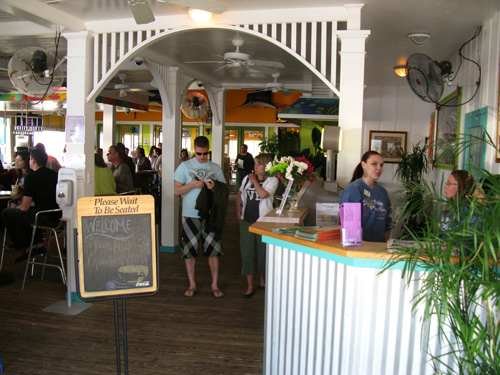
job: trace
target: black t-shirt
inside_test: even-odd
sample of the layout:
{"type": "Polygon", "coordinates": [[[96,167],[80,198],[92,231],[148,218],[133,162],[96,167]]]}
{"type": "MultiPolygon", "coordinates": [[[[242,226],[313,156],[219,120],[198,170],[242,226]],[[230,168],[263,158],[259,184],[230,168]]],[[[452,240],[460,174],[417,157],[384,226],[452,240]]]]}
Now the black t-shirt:
{"type": "MultiPolygon", "coordinates": [[[[37,170],[25,176],[24,185],[23,196],[32,197],[36,211],[55,209],[60,208],[56,202],[56,195],[57,173],[54,171],[45,167],[42,167],[37,170]]],[[[50,215],[52,219],[57,219],[62,215],[59,213],[55,213],[50,215]]]]}
{"type": "MultiPolygon", "coordinates": [[[[244,221],[251,223],[255,223],[259,217],[259,207],[261,199],[256,190],[254,184],[249,180],[246,185],[245,193],[247,197],[244,215],[244,221]]],[[[262,184],[259,182],[260,186],[262,184]]]]}

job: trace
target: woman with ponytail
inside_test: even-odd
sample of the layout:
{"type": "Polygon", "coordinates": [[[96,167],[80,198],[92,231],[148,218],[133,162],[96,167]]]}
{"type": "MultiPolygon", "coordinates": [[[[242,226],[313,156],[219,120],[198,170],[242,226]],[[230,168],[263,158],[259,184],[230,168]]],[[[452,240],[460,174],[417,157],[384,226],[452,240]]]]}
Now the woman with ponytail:
{"type": "Polygon", "coordinates": [[[362,215],[363,241],[382,242],[388,241],[391,227],[390,206],[390,201],[386,190],[376,183],[383,171],[384,162],[382,156],[378,153],[374,151],[368,151],[362,156],[362,160],[355,169],[352,178],[351,183],[345,188],[340,197],[340,204],[350,202],[361,203],[362,215]]]}

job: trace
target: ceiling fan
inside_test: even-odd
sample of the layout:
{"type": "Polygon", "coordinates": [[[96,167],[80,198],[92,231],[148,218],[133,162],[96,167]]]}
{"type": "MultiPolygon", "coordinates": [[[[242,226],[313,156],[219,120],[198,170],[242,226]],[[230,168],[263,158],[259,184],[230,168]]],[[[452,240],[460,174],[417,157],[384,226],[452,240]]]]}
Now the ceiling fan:
{"type": "Polygon", "coordinates": [[[302,92],[310,93],[310,90],[300,89],[294,89],[286,88],[284,83],[280,82],[278,82],[278,78],[280,77],[280,73],[279,72],[275,72],[270,75],[273,77],[274,81],[272,82],[267,83],[265,87],[262,91],[269,91],[273,93],[281,93],[281,94],[286,96],[291,95],[291,91],[302,92]]]}
{"type": "Polygon", "coordinates": [[[137,94],[152,96],[156,95],[153,93],[148,92],[148,91],[141,88],[136,88],[132,87],[127,83],[125,82],[127,77],[127,73],[118,73],[117,75],[118,79],[122,82],[116,83],[115,83],[110,87],[106,88],[109,90],[114,90],[119,92],[119,97],[123,98],[127,96],[128,92],[131,92],[137,94]]]}
{"type": "MultiPolygon", "coordinates": [[[[227,8],[226,4],[211,0],[156,0],[159,2],[183,6],[187,8],[199,9],[218,14],[223,13],[227,8]]],[[[154,21],[155,19],[153,12],[147,0],[127,0],[129,4],[136,22],[138,24],[146,24],[154,21]]]]}
{"type": "Polygon", "coordinates": [[[266,73],[270,73],[276,71],[276,69],[282,69],[286,67],[281,62],[258,60],[251,59],[250,55],[240,51],[240,47],[244,45],[244,39],[238,35],[232,39],[232,43],[237,49],[233,52],[227,52],[222,56],[223,60],[209,61],[189,61],[185,63],[203,63],[224,64],[215,70],[216,71],[226,70],[226,69],[243,67],[244,68],[257,70],[266,73]]]}

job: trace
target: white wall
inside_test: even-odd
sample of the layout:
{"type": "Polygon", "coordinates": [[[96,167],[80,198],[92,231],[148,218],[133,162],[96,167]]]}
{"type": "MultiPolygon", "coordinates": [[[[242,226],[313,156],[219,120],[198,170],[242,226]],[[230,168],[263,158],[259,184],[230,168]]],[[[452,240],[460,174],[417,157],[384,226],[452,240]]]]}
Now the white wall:
{"type": "MultiPolygon", "coordinates": [[[[408,149],[411,150],[412,144],[423,141],[429,132],[430,115],[435,108],[433,104],[427,103],[419,99],[410,89],[404,77],[399,86],[372,86],[365,89],[364,108],[363,151],[369,150],[369,130],[396,131],[408,131],[408,149]]],[[[488,124],[488,132],[492,138],[498,137],[497,133],[499,90],[500,51],[500,11],[484,24],[480,35],[463,49],[462,54],[480,64],[482,72],[481,83],[479,91],[472,101],[462,106],[460,123],[463,127],[465,119],[465,114],[486,106],[490,108],[490,116],[488,124]]],[[[446,86],[443,98],[456,89],[456,85],[462,86],[462,103],[472,97],[476,87],[475,83],[478,79],[478,66],[464,60],[457,76],[451,86],[446,86]]],[[[400,188],[394,176],[398,164],[385,164],[383,175],[379,181],[389,192],[393,203],[397,198],[396,191],[400,188]]],[[[486,169],[493,173],[500,174],[500,163],[495,162],[495,150],[491,147],[486,154],[486,169]]],[[[440,183],[450,172],[446,170],[434,169],[429,173],[428,180],[440,183]]],[[[453,66],[454,76],[459,66],[458,48],[456,55],[448,57],[453,66]]],[[[474,30],[471,30],[471,38],[474,30]]]]}

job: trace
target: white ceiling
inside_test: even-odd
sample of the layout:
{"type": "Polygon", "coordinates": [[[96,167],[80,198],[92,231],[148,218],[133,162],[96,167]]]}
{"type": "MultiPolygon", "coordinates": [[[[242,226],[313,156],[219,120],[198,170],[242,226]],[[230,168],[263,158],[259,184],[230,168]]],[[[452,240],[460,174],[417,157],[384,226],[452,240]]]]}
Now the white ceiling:
{"type": "MultiPolygon", "coordinates": [[[[450,59],[457,54],[461,44],[472,36],[478,26],[483,24],[500,10],[500,0],[365,0],[362,10],[362,29],[372,31],[366,43],[365,85],[395,85],[400,79],[393,73],[393,66],[415,52],[427,54],[436,60],[450,59]],[[416,32],[432,34],[430,40],[425,46],[416,46],[406,36],[416,32]]],[[[54,40],[48,28],[54,23],[67,24],[77,30],[89,22],[94,27],[103,21],[117,20],[135,26],[127,0],[61,0],[57,2],[42,0],[22,0],[22,4],[29,5],[28,10],[15,7],[20,0],[0,0],[0,68],[5,68],[10,57],[21,48],[29,46],[39,46],[54,49],[54,40]]],[[[254,72],[250,74],[240,74],[238,70],[231,69],[214,72],[221,65],[202,63],[183,64],[188,61],[217,60],[226,52],[236,50],[230,40],[235,36],[233,31],[216,29],[208,31],[191,31],[159,42],[143,54],[147,57],[186,67],[199,77],[205,77],[227,86],[244,87],[257,87],[273,80],[270,76],[254,72]]],[[[306,83],[306,88],[319,82],[299,63],[275,46],[249,35],[244,35],[245,42],[240,51],[250,54],[253,59],[279,61],[287,67],[281,71],[280,81],[288,84],[291,89],[306,83]]],[[[241,0],[218,0],[227,5],[227,12],[258,10],[264,14],[285,9],[325,7],[360,3],[352,0],[241,0]]],[[[186,14],[186,8],[153,0],[148,0],[156,18],[186,14]]],[[[131,62],[128,81],[142,81],[144,86],[147,75],[133,73],[136,68],[131,62]]],[[[0,71],[0,89],[12,88],[5,71],[0,71]]],[[[60,54],[65,55],[66,41],[61,37],[60,54]]]]}

